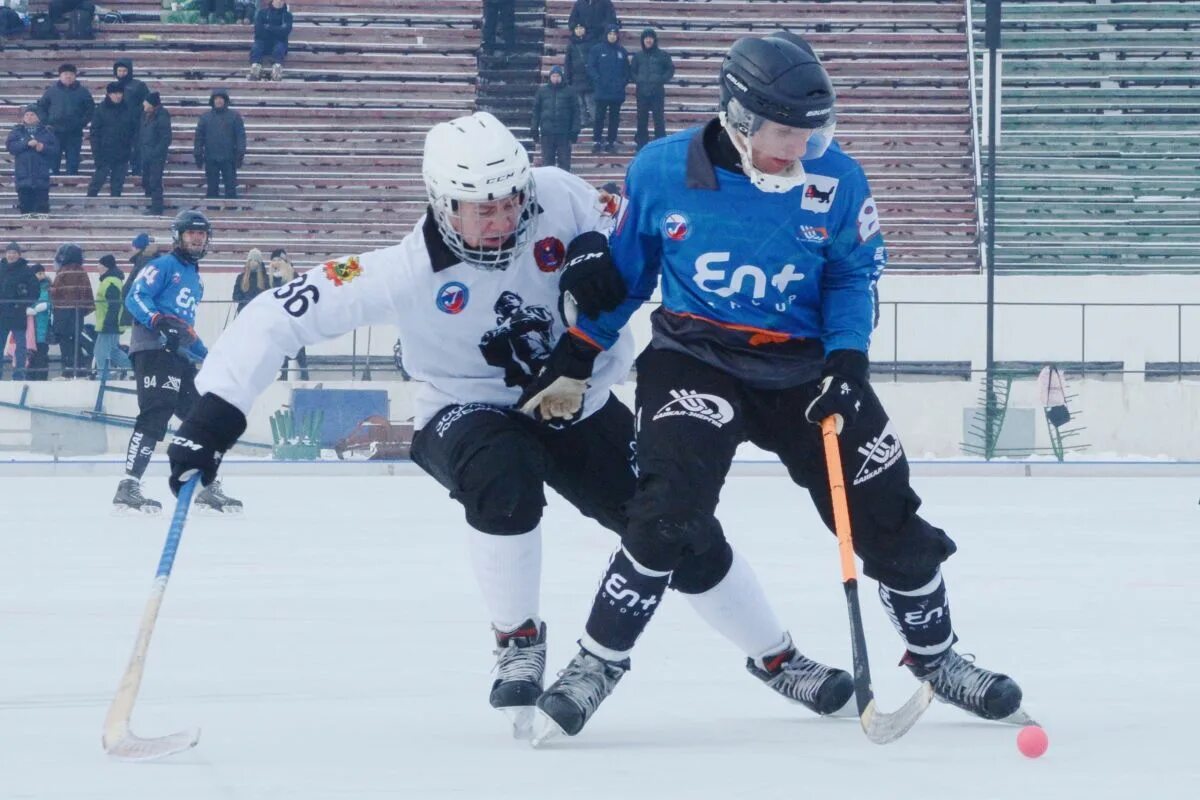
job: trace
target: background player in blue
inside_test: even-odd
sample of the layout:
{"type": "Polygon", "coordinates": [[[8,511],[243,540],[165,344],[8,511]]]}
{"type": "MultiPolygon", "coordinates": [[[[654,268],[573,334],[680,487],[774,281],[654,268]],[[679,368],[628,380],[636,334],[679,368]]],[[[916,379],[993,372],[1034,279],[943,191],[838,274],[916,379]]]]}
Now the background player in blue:
{"type": "MultiPolygon", "coordinates": [[[[116,510],[159,513],[162,504],[143,495],[140,481],[158,443],[164,438],[172,414],[184,419],[198,399],[194,383],[197,362],[204,360],[207,350],[193,329],[197,306],[204,294],[198,266],[208,249],[211,233],[210,221],[200,211],[186,210],[179,213],[172,224],[173,250],[150,261],[137,273],[124,302],[134,321],[130,350],[134,368],[139,411],[127,450],[126,477],[120,481],[113,503],[116,510]]],[[[224,495],[216,482],[197,494],[194,502],[200,507],[222,512],[241,512],[242,503],[224,495]]]]}
{"type": "MultiPolygon", "coordinates": [[[[937,697],[985,719],[1002,719],[1019,710],[1022,692],[1012,678],[980,668],[957,653],[940,565],[957,549],[946,533],[922,518],[900,442],[869,382],[868,345],[876,320],[876,284],[887,260],[877,212],[862,168],[834,142],[834,88],[811,48],[798,35],[782,32],[762,38],[742,38],[731,47],[721,68],[720,118],[646,146],[631,165],[609,254],[602,241],[568,268],[559,286],[583,314],[571,331],[576,340],[603,349],[662,279],[662,306],[652,314],[652,342],[637,360],[638,488],[628,508],[629,528],[603,579],[576,656],[539,700],[541,736],[577,733],[630,666],[629,652],[652,615],[626,616],[605,592],[614,581],[628,591],[659,596],[682,556],[729,548],[714,511],[736,448],[745,440],[778,454],[795,483],[807,489],[826,524],[833,529],[831,502],[818,423],[832,415],[838,421],[855,545],[865,573],[879,581],[879,596],[906,644],[903,662],[918,678],[931,681],[937,697]]],[[[568,374],[545,370],[522,397],[524,409],[542,417],[569,414],[587,377],[586,357],[568,374]]],[[[748,661],[750,672],[762,672],[774,665],[748,661]]]]}

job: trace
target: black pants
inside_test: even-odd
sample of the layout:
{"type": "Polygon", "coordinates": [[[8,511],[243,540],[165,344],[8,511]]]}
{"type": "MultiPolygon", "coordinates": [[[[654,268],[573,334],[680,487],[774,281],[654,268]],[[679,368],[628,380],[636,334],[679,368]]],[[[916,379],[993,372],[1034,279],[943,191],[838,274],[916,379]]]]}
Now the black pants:
{"type": "Polygon", "coordinates": [[[595,103],[595,115],[593,125],[593,139],[596,144],[601,142],[606,116],[607,118],[607,143],[612,145],[616,141],[622,101],[610,102],[597,99],[595,103]]]}
{"type": "Polygon", "coordinates": [[[21,214],[49,213],[50,209],[49,202],[49,188],[18,188],[18,206],[21,214]]]}
{"type": "Polygon", "coordinates": [[[544,134],[541,138],[541,146],[544,166],[557,166],[562,169],[569,172],[571,168],[571,139],[565,135],[544,134]]]}
{"type": "Polygon", "coordinates": [[[481,42],[484,49],[493,49],[496,45],[496,34],[498,26],[503,28],[503,36],[506,48],[511,50],[516,48],[515,7],[514,1],[502,2],[489,2],[485,0],[484,4],[481,42]]]}
{"type": "Polygon", "coordinates": [[[79,308],[54,308],[53,319],[53,328],[59,344],[62,375],[67,378],[86,377],[90,374],[90,357],[84,351],[82,340],[82,330],[85,314],[79,308]]]}
{"type": "Polygon", "coordinates": [[[145,161],[142,166],[142,185],[144,194],[150,199],[150,211],[154,213],[162,213],[164,208],[163,187],[163,174],[165,166],[165,161],[145,161]]]}
{"type": "MultiPolygon", "coordinates": [[[[782,390],[755,389],[689,355],[649,348],[638,359],[637,403],[640,425],[637,438],[639,475],[638,490],[628,507],[629,528],[623,543],[636,560],[654,570],[671,570],[687,553],[707,551],[725,538],[713,512],[737,446],[745,440],[778,455],[796,484],[806,489],[829,530],[833,530],[832,504],[820,428],[806,420],[803,413],[818,391],[817,381],[782,390]]],[[[956,546],[945,533],[917,515],[921,502],[909,484],[909,468],[899,440],[877,397],[868,387],[856,425],[839,436],[856,553],[863,559],[863,573],[895,589],[909,590],[927,583],[956,546]]]]}
{"type": "Polygon", "coordinates": [[[26,379],[30,381],[47,381],[49,377],[49,344],[45,342],[38,342],[35,350],[30,352],[28,366],[26,370],[26,379]]]}
{"type": "Polygon", "coordinates": [[[96,160],[95,165],[95,172],[86,191],[89,196],[97,196],[100,189],[106,181],[111,181],[110,192],[112,197],[121,197],[129,165],[127,160],[111,162],[96,160]]]}
{"type": "Polygon", "coordinates": [[[196,367],[182,356],[159,350],[135,352],[132,356],[139,412],[135,424],[135,430],[140,431],[154,441],[161,441],[165,435],[168,423],[173,414],[181,419],[188,415],[199,398],[194,383],[196,367]]]}
{"type": "Polygon", "coordinates": [[[236,164],[231,161],[210,161],[205,161],[205,169],[207,184],[207,198],[216,198],[220,196],[219,190],[220,184],[224,182],[224,197],[232,199],[237,197],[237,185],[236,164]]]}
{"type": "Polygon", "coordinates": [[[56,129],[54,131],[60,146],[58,155],[52,168],[52,173],[57,174],[61,171],[64,157],[66,162],[66,173],[72,175],[77,174],[79,170],[83,137],[82,130],[74,131],[64,131],[56,129]]]}
{"type": "Polygon", "coordinates": [[[649,141],[648,128],[651,115],[654,121],[654,139],[665,137],[664,101],[666,97],[662,94],[646,97],[639,94],[636,97],[636,126],[635,141],[639,149],[649,141]]]}
{"type": "Polygon", "coordinates": [[[225,14],[231,11],[233,7],[232,0],[199,0],[198,9],[201,14],[213,14],[220,15],[225,14]]]}

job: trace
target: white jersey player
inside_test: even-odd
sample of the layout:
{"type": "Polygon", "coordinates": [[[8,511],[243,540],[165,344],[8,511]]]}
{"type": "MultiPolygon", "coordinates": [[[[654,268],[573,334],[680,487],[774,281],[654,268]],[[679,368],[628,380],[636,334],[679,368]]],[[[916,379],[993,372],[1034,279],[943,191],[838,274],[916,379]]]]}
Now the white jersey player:
{"type": "MultiPolygon", "coordinates": [[[[406,368],[422,385],[416,403],[412,458],[463,506],[470,531],[470,557],[495,630],[498,664],[489,702],[510,714],[516,735],[528,736],[533,707],[542,690],[546,628],[539,615],[542,509],[548,484],[583,513],[620,535],[628,524],[623,508],[636,486],[633,413],[609,391],[630,372],[633,346],[627,331],[605,352],[569,333],[559,306],[559,276],[571,261],[572,241],[599,236],[612,225],[612,210],[586,182],[555,168],[532,169],[523,146],[494,116],[481,112],[432,127],[425,142],[423,173],[430,203],[428,212],[398,245],[327,262],[250,303],[213,347],[195,383],[202,396],[169,448],[173,492],[198,471],[205,486],[214,480],[221,454],[236,442],[257,396],[273,381],[284,355],[370,324],[398,325],[406,368]],[[575,375],[583,362],[591,373],[585,393],[571,409],[553,408],[554,424],[539,423],[513,406],[548,363],[561,375],[575,375]]],[[[812,661],[802,665],[749,567],[726,547],[690,556],[673,577],[672,587],[688,595],[703,618],[740,647],[760,668],[751,672],[789,699],[812,701],[812,661]]],[[[822,666],[822,683],[833,687],[837,707],[848,699],[853,687],[847,673],[822,666]]],[[[659,597],[631,597],[618,586],[600,587],[639,615],[656,605],[659,597]]]]}

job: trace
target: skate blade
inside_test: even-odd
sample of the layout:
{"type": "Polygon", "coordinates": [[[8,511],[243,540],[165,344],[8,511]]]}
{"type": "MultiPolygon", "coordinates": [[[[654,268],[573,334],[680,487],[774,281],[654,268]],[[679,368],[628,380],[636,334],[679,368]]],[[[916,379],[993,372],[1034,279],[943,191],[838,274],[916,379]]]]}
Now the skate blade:
{"type": "Polygon", "coordinates": [[[860,717],[857,710],[855,697],[852,695],[841,707],[830,714],[822,715],[828,718],[832,718],[851,719],[860,717]]]}
{"type": "Polygon", "coordinates": [[[534,718],[535,706],[514,706],[499,709],[509,720],[512,726],[513,739],[527,741],[531,740],[534,734],[534,718]]]}
{"type": "Polygon", "coordinates": [[[1024,727],[1030,725],[1041,727],[1039,723],[1034,719],[1021,707],[1016,711],[1006,717],[994,721],[999,723],[1024,727]]]}
{"type": "Polygon", "coordinates": [[[244,508],[240,507],[216,508],[210,506],[199,504],[195,504],[193,508],[195,512],[202,516],[209,517],[234,517],[243,515],[244,508]]]}
{"type": "Polygon", "coordinates": [[[533,725],[533,731],[530,741],[532,747],[538,748],[545,743],[558,737],[566,735],[564,730],[548,715],[538,708],[533,725]]]}
{"type": "Polygon", "coordinates": [[[900,738],[914,725],[929,706],[933,697],[933,690],[930,683],[924,681],[918,690],[902,707],[891,713],[884,713],[877,710],[873,698],[860,717],[862,727],[869,740],[877,744],[887,744],[900,738]]]}
{"type": "Polygon", "coordinates": [[[159,516],[162,512],[162,508],[146,507],[140,509],[118,504],[114,504],[110,515],[118,517],[155,516],[159,516]]]}

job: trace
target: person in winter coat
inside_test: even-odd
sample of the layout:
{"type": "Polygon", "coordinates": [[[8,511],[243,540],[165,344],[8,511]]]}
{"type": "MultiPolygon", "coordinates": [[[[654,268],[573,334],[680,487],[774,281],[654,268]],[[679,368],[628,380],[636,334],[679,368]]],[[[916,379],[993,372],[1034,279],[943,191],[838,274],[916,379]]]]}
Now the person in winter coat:
{"type": "Polygon", "coordinates": [[[87,196],[96,197],[105,182],[110,180],[110,194],[114,197],[121,197],[137,130],[137,126],[124,99],[122,84],[115,81],[107,85],[105,98],[94,113],[90,135],[90,139],[95,171],[87,189],[87,196]]]}
{"type": "Polygon", "coordinates": [[[122,290],[125,276],[119,269],[115,256],[108,254],[100,258],[99,262],[105,269],[100,277],[95,299],[96,337],[94,348],[94,367],[100,377],[106,377],[110,369],[124,371],[133,368],[129,358],[120,345],[120,338],[129,327],[120,324],[122,305],[122,290]]]}
{"type": "Polygon", "coordinates": [[[233,289],[232,298],[236,304],[236,310],[239,314],[245,306],[259,294],[271,288],[272,284],[265,268],[262,254],[259,249],[255,248],[248,252],[242,273],[236,281],[233,289]]]}
{"type": "MultiPolygon", "coordinates": [[[[0,264],[0,351],[4,348],[11,333],[16,344],[13,376],[14,380],[24,380],[27,355],[26,328],[26,312],[36,301],[38,290],[37,282],[32,269],[24,258],[19,243],[13,241],[8,244],[0,264]]],[[[0,378],[3,374],[4,360],[0,358],[0,378]]]]}
{"type": "Polygon", "coordinates": [[[207,182],[207,198],[220,197],[219,186],[224,181],[225,198],[237,198],[237,169],[242,166],[246,151],[246,139],[243,119],[240,114],[231,108],[228,91],[224,89],[214,89],[209,100],[211,110],[203,114],[198,121],[194,142],[194,158],[197,166],[205,170],[207,182]]]}
{"type": "MultiPolygon", "coordinates": [[[[296,272],[286,252],[282,247],[272,251],[269,268],[272,288],[281,287],[291,282],[296,276],[296,272]]],[[[301,380],[308,381],[309,377],[306,349],[301,347],[294,358],[299,368],[301,380]]],[[[288,364],[290,359],[285,357],[281,367],[280,380],[288,380],[288,364]]]]}
{"type": "Polygon", "coordinates": [[[578,100],[573,90],[565,84],[563,68],[557,65],[551,68],[547,83],[539,88],[535,97],[532,120],[533,140],[541,142],[543,166],[557,166],[569,173],[571,166],[571,145],[578,140],[580,129],[580,113],[578,100]]]}
{"type": "Polygon", "coordinates": [[[269,56],[272,60],[271,80],[278,81],[282,79],[283,67],[288,51],[288,41],[293,28],[293,15],[284,0],[270,0],[270,4],[257,12],[254,23],[254,40],[250,53],[251,69],[249,78],[256,81],[262,77],[262,62],[265,56],[269,56]]]}
{"type": "MultiPolygon", "coordinates": [[[[147,85],[142,81],[134,77],[134,69],[132,59],[122,58],[113,63],[113,73],[115,80],[123,87],[124,101],[135,126],[135,136],[134,141],[136,147],[136,130],[141,124],[143,104],[149,92],[147,85]]],[[[137,175],[141,174],[140,164],[134,159],[130,165],[130,174],[137,175]]]]}
{"type": "Polygon", "coordinates": [[[488,52],[496,49],[496,38],[497,28],[502,28],[505,48],[510,51],[516,49],[515,0],[484,0],[481,40],[481,45],[484,52],[488,52]]]}
{"type": "Polygon", "coordinates": [[[641,50],[633,55],[631,62],[631,74],[636,87],[636,115],[637,123],[635,141],[639,151],[647,142],[649,117],[653,115],[655,140],[665,136],[664,103],[665,99],[665,85],[674,77],[674,64],[671,56],[659,47],[657,33],[650,27],[642,31],[641,50]]]}
{"type": "Polygon", "coordinates": [[[54,132],[60,146],[52,165],[52,172],[57,175],[62,167],[62,157],[65,157],[67,175],[78,175],[84,130],[90,124],[94,111],[95,103],[89,91],[76,80],[77,71],[74,65],[65,62],[58,68],[59,80],[46,89],[38,103],[42,118],[54,132]]]}
{"type": "Polygon", "coordinates": [[[141,169],[143,193],[150,199],[150,207],[143,213],[149,215],[162,215],[164,210],[163,177],[173,136],[171,114],[162,106],[159,92],[150,92],[142,104],[142,120],[138,128],[133,157],[141,169]]]}
{"type": "Polygon", "coordinates": [[[626,87],[630,81],[629,58],[627,51],[619,43],[619,27],[610,24],[606,32],[605,41],[594,46],[589,54],[588,72],[593,85],[596,109],[593,124],[593,153],[616,151],[618,130],[621,106],[625,99],[626,87]],[[602,144],[602,136],[605,120],[607,118],[607,141],[602,144]]]}
{"type": "Polygon", "coordinates": [[[76,244],[69,243],[60,246],[55,256],[56,274],[50,289],[51,299],[54,308],[53,329],[59,343],[63,378],[88,377],[89,367],[83,353],[81,335],[85,317],[95,310],[92,288],[88,276],[83,267],[84,255],[82,248],[76,244]]]}
{"type": "Polygon", "coordinates": [[[610,25],[615,26],[619,24],[615,9],[612,0],[576,0],[569,14],[567,27],[569,31],[574,31],[578,23],[585,26],[588,40],[594,43],[602,42],[602,35],[610,25]]]}
{"type": "Polygon", "coordinates": [[[581,120],[588,124],[594,119],[595,109],[593,98],[593,89],[587,67],[589,54],[594,44],[587,36],[586,27],[581,23],[577,23],[572,29],[572,36],[566,51],[565,62],[565,81],[577,94],[580,104],[581,120]]]}
{"type": "Polygon", "coordinates": [[[26,379],[32,381],[48,381],[49,348],[48,336],[51,325],[52,310],[50,295],[51,283],[43,266],[39,262],[31,268],[38,283],[38,294],[35,302],[25,313],[34,318],[34,324],[36,347],[35,351],[29,354],[28,366],[26,370],[26,379]]]}
{"type": "Polygon", "coordinates": [[[128,260],[131,264],[131,270],[122,289],[121,303],[122,307],[121,315],[119,324],[123,327],[130,327],[133,323],[133,317],[124,305],[131,286],[144,266],[163,252],[164,250],[149,233],[141,232],[131,241],[131,249],[133,253],[128,260]]]}
{"type": "Polygon", "coordinates": [[[49,201],[50,178],[59,150],[58,140],[52,129],[42,123],[40,109],[31,104],[23,109],[21,122],[10,131],[6,141],[7,150],[14,156],[14,183],[18,197],[18,208],[23,215],[48,214],[50,210],[49,201]]]}

